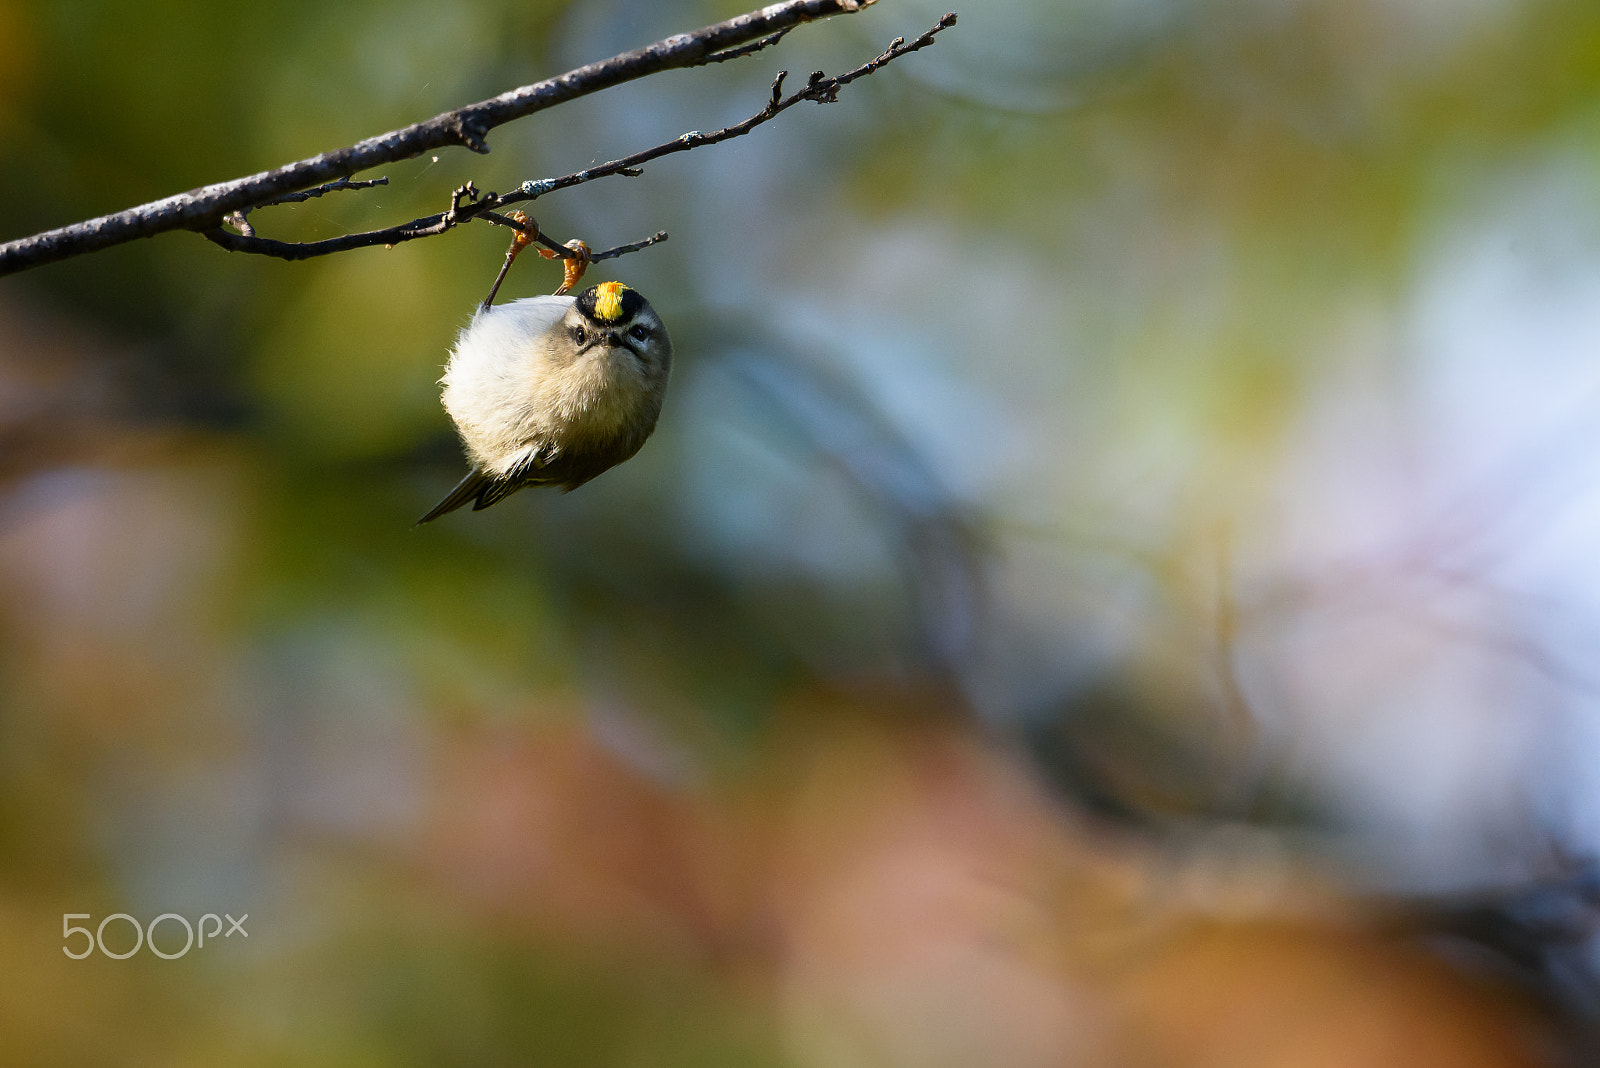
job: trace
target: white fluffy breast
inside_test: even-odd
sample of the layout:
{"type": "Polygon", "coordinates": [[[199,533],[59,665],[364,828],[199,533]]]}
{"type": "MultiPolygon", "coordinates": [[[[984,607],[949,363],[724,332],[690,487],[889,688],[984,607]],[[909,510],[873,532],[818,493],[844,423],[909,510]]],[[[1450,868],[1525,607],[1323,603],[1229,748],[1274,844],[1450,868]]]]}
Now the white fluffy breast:
{"type": "Polygon", "coordinates": [[[441,381],[443,405],[477,466],[491,473],[504,474],[540,433],[542,421],[541,387],[547,372],[550,331],[573,304],[573,297],[539,296],[479,310],[457,338],[441,381]]]}

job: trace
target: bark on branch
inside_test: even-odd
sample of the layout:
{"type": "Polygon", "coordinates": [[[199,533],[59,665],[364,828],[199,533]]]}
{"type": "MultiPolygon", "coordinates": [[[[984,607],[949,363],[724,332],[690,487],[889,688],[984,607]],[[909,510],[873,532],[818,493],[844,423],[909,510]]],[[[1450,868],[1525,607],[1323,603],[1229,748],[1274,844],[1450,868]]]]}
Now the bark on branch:
{"type": "Polygon", "coordinates": [[[0,276],[167,231],[187,230],[249,241],[262,239],[226,233],[219,228],[229,215],[260,207],[273,200],[323,184],[334,185],[358,172],[450,146],[463,146],[480,153],[489,151],[485,138],[496,127],[567,101],[662,71],[730,59],[765,47],[799,24],[862,9],[876,0],[786,0],[690,33],[675,35],[648,45],[352,145],[232,181],[205,186],[116,213],[0,244],[0,276]]]}

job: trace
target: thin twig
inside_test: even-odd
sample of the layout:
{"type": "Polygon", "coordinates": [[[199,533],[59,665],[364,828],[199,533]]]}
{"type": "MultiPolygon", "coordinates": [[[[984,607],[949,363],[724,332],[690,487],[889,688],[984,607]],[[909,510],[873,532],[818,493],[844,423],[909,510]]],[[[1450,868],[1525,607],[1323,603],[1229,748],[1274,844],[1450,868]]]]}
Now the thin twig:
{"type": "Polygon", "coordinates": [[[230,232],[219,226],[201,231],[203,237],[230,251],[260,254],[287,260],[302,260],[377,245],[395,245],[419,238],[442,234],[451,228],[442,214],[383,231],[354,234],[312,242],[289,242],[230,232]]]}
{"type": "MultiPolygon", "coordinates": [[[[500,125],[594,92],[659,72],[696,64],[710,56],[803,23],[859,10],[875,0],[786,0],[690,33],[676,35],[651,44],[349,146],[235,180],[199,188],[115,213],[0,244],[0,275],[173,230],[197,230],[217,242],[221,224],[232,213],[253,208],[281,196],[446,147],[459,146],[487,153],[486,135],[500,125]]],[[[261,239],[229,234],[250,243],[261,239]]]]}
{"type": "MultiPolygon", "coordinates": [[[[466,221],[477,218],[529,234],[530,238],[564,259],[576,256],[575,252],[541,232],[529,228],[504,215],[478,207],[476,203],[466,202],[469,183],[453,193],[451,210],[424,217],[393,227],[310,242],[288,242],[259,237],[252,233],[232,233],[220,227],[202,231],[203,236],[229,251],[258,254],[288,260],[303,260],[376,245],[392,246],[420,238],[442,234],[466,221]]],[[[668,239],[664,230],[650,238],[613,248],[591,256],[592,260],[614,258],[668,239]]]]}
{"type": "MultiPolygon", "coordinates": [[[[389,247],[419,238],[443,234],[464,220],[451,220],[452,212],[447,211],[383,230],[353,234],[311,242],[287,242],[258,237],[251,233],[232,233],[220,227],[202,231],[202,236],[230,251],[258,254],[291,261],[308,259],[364,247],[384,245],[389,247]]],[[[530,238],[563,259],[574,258],[577,253],[539,231],[530,229],[504,215],[486,210],[472,213],[469,218],[479,218],[529,234],[530,238]]],[[[667,231],[660,231],[648,238],[615,247],[591,255],[591,261],[610,259],[638,251],[668,239],[667,231]]],[[[452,197],[457,202],[464,198],[459,188],[452,197]]],[[[460,209],[471,209],[475,205],[463,204],[460,209]]]]}
{"type": "Polygon", "coordinates": [[[641,165],[663,156],[725,141],[748,133],[798,103],[809,100],[818,103],[836,102],[839,90],[859,78],[870,74],[897,58],[931,45],[939,32],[956,24],[957,16],[952,13],[944,16],[938,24],[909,44],[897,37],[885,52],[866,63],[837,77],[827,78],[820,71],[812,74],[806,87],[787,97],[782,96],[782,87],[788,71],[781,72],[773,82],[769,102],[762,110],[744,121],[710,133],[691,131],[670,141],[619,159],[556,178],[525,182],[517,192],[502,194],[495,199],[500,206],[532,200],[551,192],[617,174],[635,178],[642,173],[641,165]]]}
{"type": "Polygon", "coordinates": [[[616,258],[667,240],[669,235],[666,231],[662,230],[648,238],[595,253],[591,254],[590,258],[592,262],[616,258]]]}
{"type": "Polygon", "coordinates": [[[789,32],[791,28],[786,28],[743,46],[716,52],[690,66],[698,66],[724,62],[753,54],[776,44],[789,32]]]}
{"type": "Polygon", "coordinates": [[[230,213],[224,217],[224,223],[235,228],[242,237],[249,239],[257,239],[256,232],[248,217],[251,211],[287,203],[298,203],[336,191],[365,189],[389,184],[387,176],[373,179],[353,181],[345,177],[308,190],[287,194],[274,198],[252,208],[246,208],[230,213]]]}
{"type": "Polygon", "coordinates": [[[390,180],[386,177],[380,177],[368,180],[354,180],[343,178],[309,189],[280,195],[255,206],[255,208],[264,208],[289,203],[298,203],[336,191],[365,189],[377,186],[386,186],[390,180]]]}
{"type": "Polygon", "coordinates": [[[641,165],[663,156],[725,141],[745,134],[805,99],[820,103],[835,102],[839,89],[858,78],[871,73],[900,56],[929,46],[938,32],[955,24],[956,16],[949,13],[936,26],[908,45],[898,37],[883,54],[853,70],[834,78],[827,78],[820,72],[813,73],[805,88],[787,97],[782,97],[782,86],[788,72],[781,72],[773,82],[769,103],[761,111],[740,123],[707,134],[693,130],[671,141],[613,161],[557,178],[524,183],[519,192],[503,195],[498,199],[502,204],[534,199],[547,193],[615,174],[638,177],[641,165]]]}

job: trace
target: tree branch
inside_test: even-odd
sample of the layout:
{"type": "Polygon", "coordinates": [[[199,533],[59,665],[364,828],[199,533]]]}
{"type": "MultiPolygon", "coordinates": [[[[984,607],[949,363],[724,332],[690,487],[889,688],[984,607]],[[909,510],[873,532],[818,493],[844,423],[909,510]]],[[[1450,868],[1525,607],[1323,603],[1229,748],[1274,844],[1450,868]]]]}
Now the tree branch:
{"type": "Polygon", "coordinates": [[[532,200],[551,192],[615,174],[636,177],[642,173],[641,165],[666,155],[722,142],[745,134],[798,103],[808,100],[818,103],[835,103],[839,91],[851,82],[873,72],[897,58],[931,45],[939,32],[956,24],[957,16],[952,13],[944,16],[937,25],[909,44],[897,37],[885,52],[849,72],[829,79],[820,71],[811,74],[806,87],[787,97],[782,96],[782,86],[789,72],[781,71],[773,83],[769,102],[761,111],[741,122],[710,133],[691,131],[673,140],[616,160],[557,178],[524,182],[519,191],[492,197],[497,205],[505,205],[532,200]]]}
{"type": "MultiPolygon", "coordinates": [[[[435,236],[473,219],[481,219],[518,230],[562,258],[573,258],[578,254],[534,228],[530,229],[506,216],[487,210],[488,201],[462,202],[477,194],[470,182],[453,192],[451,210],[386,229],[353,234],[312,242],[287,242],[258,237],[238,212],[226,220],[242,231],[236,234],[218,226],[200,232],[203,237],[230,251],[258,254],[288,260],[302,260],[381,244],[388,247],[421,237],[435,236]]],[[[659,231],[650,237],[591,254],[591,262],[619,257],[667,240],[667,231],[659,231]]],[[[361,183],[345,186],[333,183],[340,188],[353,188],[361,183]]],[[[319,191],[313,190],[308,195],[320,195],[319,191]]]]}
{"type": "MultiPolygon", "coordinates": [[[[876,0],[786,0],[687,34],[679,34],[648,45],[352,145],[232,181],[205,186],[120,212],[0,244],[0,275],[173,230],[197,230],[226,247],[229,239],[265,240],[227,234],[219,228],[227,215],[260,206],[278,197],[349,176],[363,170],[456,145],[487,153],[486,135],[500,125],[594,92],[665,70],[695,65],[806,22],[860,10],[876,0]]],[[[419,232],[400,238],[406,240],[425,235],[419,232]]]]}
{"type": "MultiPolygon", "coordinates": [[[[885,52],[852,70],[831,79],[819,71],[812,74],[804,88],[786,97],[781,92],[788,71],[780,72],[773,83],[769,100],[763,109],[742,122],[708,133],[693,130],[672,140],[616,160],[559,177],[524,182],[518,190],[503,194],[489,193],[480,197],[471,181],[453,193],[450,210],[387,228],[299,244],[257,237],[239,213],[228,219],[243,232],[235,235],[218,226],[201,231],[204,236],[226,249],[292,260],[304,259],[378,245],[390,246],[419,238],[435,236],[478,217],[527,232],[521,225],[493,210],[611,175],[640,176],[642,165],[664,156],[740,137],[804,100],[819,103],[836,102],[840,89],[857,79],[870,74],[899,57],[931,45],[939,32],[956,24],[956,15],[947,13],[938,24],[908,44],[904,38],[896,38],[885,52]]],[[[664,230],[648,240],[614,248],[592,257],[594,261],[619,256],[667,239],[664,230]]],[[[535,230],[529,236],[565,259],[575,255],[570,250],[535,230]]],[[[304,194],[292,194],[282,199],[301,199],[337,188],[351,188],[363,183],[332,183],[304,194]]]]}

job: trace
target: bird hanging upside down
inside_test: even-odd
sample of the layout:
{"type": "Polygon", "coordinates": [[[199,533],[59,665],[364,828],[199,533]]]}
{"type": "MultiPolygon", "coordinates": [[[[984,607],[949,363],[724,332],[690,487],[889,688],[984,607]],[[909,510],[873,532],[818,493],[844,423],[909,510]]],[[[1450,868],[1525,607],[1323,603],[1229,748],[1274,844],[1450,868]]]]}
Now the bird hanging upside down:
{"type": "Polygon", "coordinates": [[[569,491],[635,455],[656,426],[670,374],[673,348],[660,317],[638,292],[614,280],[589,287],[577,296],[537,296],[494,306],[487,300],[456,340],[442,381],[442,403],[455,425],[473,467],[463,480],[418,523],[426,523],[471,502],[478,511],[527,486],[553,485],[569,491]]]}

